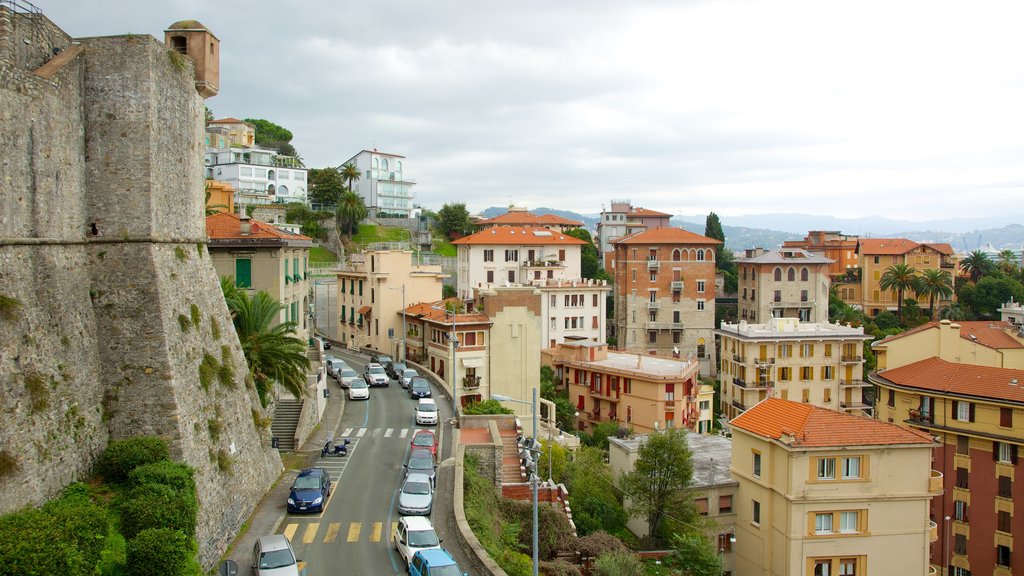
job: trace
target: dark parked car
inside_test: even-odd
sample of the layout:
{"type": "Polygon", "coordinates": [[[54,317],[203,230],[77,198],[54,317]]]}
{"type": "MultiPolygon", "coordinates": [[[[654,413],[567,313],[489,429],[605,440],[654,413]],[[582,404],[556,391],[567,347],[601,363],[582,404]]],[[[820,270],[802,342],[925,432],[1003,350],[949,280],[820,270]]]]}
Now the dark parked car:
{"type": "Polygon", "coordinates": [[[302,470],[293,483],[287,502],[287,508],[289,512],[317,512],[322,511],[331,491],[331,481],[328,471],[323,468],[308,468],[302,470]]]}
{"type": "Polygon", "coordinates": [[[370,362],[379,364],[382,366],[394,361],[393,358],[386,354],[382,353],[376,353],[376,352],[370,355],[370,362]]]}
{"type": "Polygon", "coordinates": [[[434,462],[434,458],[429,449],[416,448],[410,451],[409,459],[404,466],[406,478],[412,474],[424,474],[430,478],[432,486],[436,483],[435,473],[436,471],[436,466],[434,462]]]}
{"type": "Polygon", "coordinates": [[[431,397],[431,389],[428,381],[422,377],[414,377],[411,381],[408,390],[409,390],[410,398],[416,399],[421,398],[427,398],[431,397]]]}
{"type": "Polygon", "coordinates": [[[404,371],[407,367],[405,363],[403,362],[392,361],[384,365],[386,371],[391,378],[396,379],[400,379],[404,371]]]}

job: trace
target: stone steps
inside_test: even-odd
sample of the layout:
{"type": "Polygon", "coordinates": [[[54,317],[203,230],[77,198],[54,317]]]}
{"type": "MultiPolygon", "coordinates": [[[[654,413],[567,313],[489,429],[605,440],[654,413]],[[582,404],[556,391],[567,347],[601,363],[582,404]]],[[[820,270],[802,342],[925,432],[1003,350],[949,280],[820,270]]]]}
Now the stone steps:
{"type": "Polygon", "coordinates": [[[303,401],[282,399],[278,402],[271,428],[274,437],[278,438],[278,447],[280,451],[291,451],[295,450],[295,443],[294,438],[300,415],[303,401]]]}
{"type": "Polygon", "coordinates": [[[502,483],[517,483],[524,481],[524,476],[518,454],[519,450],[515,436],[502,436],[503,453],[502,462],[502,483]]]}

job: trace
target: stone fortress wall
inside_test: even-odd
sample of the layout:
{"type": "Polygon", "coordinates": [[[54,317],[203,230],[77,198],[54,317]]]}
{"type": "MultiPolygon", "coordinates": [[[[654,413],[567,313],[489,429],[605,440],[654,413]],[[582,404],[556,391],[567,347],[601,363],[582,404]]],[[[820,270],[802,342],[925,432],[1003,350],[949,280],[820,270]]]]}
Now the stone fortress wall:
{"type": "Polygon", "coordinates": [[[0,513],[53,498],[66,484],[85,478],[109,440],[150,433],[167,439],[173,458],[195,467],[200,507],[197,537],[202,564],[209,567],[217,560],[282,469],[254,389],[206,248],[202,152],[203,100],[197,93],[190,60],[169,50],[149,35],[72,39],[40,13],[14,13],[0,6],[0,214],[0,295],[18,300],[20,307],[0,306],[0,513]]]}

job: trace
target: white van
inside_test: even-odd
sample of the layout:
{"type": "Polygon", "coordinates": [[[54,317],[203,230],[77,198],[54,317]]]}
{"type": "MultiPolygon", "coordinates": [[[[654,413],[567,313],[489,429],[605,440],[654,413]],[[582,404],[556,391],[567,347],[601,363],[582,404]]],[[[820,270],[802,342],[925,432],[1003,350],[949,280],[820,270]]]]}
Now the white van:
{"type": "Polygon", "coordinates": [[[344,361],[337,358],[329,357],[325,360],[328,375],[336,379],[340,378],[340,371],[347,367],[347,365],[344,361]]]}

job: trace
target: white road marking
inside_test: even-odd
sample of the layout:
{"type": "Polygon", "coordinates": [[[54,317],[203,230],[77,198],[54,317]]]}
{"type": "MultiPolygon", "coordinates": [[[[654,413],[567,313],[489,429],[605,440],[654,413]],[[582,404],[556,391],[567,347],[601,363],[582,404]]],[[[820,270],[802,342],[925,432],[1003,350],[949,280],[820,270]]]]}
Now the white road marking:
{"type": "Polygon", "coordinates": [[[343,432],[341,436],[346,437],[351,435],[353,431],[353,428],[349,427],[351,428],[346,428],[343,432]]]}
{"type": "Polygon", "coordinates": [[[392,428],[388,428],[385,432],[384,437],[387,438],[391,437],[393,433],[394,430],[392,428]]]}
{"type": "Polygon", "coordinates": [[[400,432],[400,438],[406,438],[408,434],[409,430],[407,428],[403,428],[400,432]]]}
{"type": "Polygon", "coordinates": [[[367,428],[359,428],[356,434],[356,436],[360,438],[364,436],[367,431],[367,428]]]}

